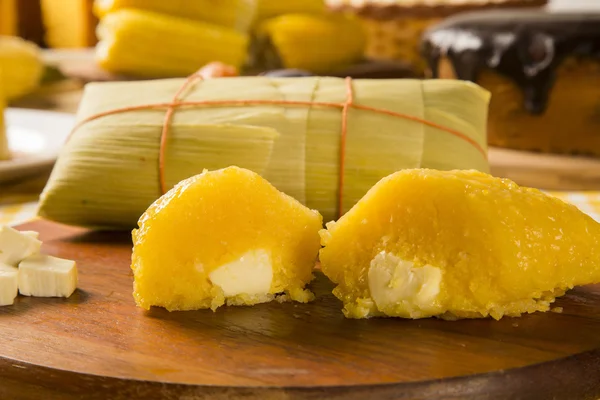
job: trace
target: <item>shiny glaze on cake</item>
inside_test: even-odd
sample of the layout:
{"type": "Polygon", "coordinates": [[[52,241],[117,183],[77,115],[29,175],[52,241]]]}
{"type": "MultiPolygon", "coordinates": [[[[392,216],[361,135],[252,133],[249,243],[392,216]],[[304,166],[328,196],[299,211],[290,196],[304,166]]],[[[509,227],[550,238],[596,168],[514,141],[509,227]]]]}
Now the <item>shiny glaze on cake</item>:
{"type": "MultiPolygon", "coordinates": [[[[539,115],[544,113],[555,82],[557,69],[568,58],[583,58],[597,60],[600,64],[600,13],[553,13],[542,10],[530,11],[516,10],[475,12],[457,16],[431,28],[423,36],[422,51],[428,62],[433,77],[439,77],[438,65],[442,58],[448,59],[452,65],[457,78],[477,82],[479,73],[484,69],[490,69],[510,79],[522,89],[524,96],[524,106],[530,114],[539,115]]],[[[600,87],[597,95],[600,99],[600,87]]]]}

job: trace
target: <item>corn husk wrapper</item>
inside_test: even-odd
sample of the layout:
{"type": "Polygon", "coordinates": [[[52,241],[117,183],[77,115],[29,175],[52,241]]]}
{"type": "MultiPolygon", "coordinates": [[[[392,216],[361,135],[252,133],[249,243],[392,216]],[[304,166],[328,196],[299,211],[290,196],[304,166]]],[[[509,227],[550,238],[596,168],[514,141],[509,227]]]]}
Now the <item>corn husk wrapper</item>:
{"type": "Polygon", "coordinates": [[[363,57],[366,41],[365,33],[359,21],[352,17],[337,15],[286,14],[266,21],[259,25],[254,34],[251,49],[252,67],[267,70],[283,68],[302,69],[318,73],[334,71],[355,63],[363,57]]]}
{"type": "MultiPolygon", "coordinates": [[[[172,122],[166,149],[166,182],[169,189],[183,179],[202,172],[234,165],[250,169],[262,175],[278,188],[312,208],[320,211],[326,221],[337,217],[342,109],[272,105],[245,105],[177,109],[172,122]]],[[[63,149],[41,198],[39,215],[63,223],[86,226],[131,228],[149,205],[160,196],[158,169],[159,142],[165,114],[164,109],[127,112],[99,118],[80,127],[63,149]]],[[[381,178],[404,168],[469,169],[488,171],[487,159],[473,145],[447,132],[414,121],[352,108],[348,116],[344,199],[344,210],[348,210],[381,178]]],[[[486,148],[486,125],[489,94],[474,83],[453,80],[354,80],[355,103],[417,116],[462,132],[486,148]]],[[[184,100],[284,100],[343,103],[346,98],[346,85],[344,79],[315,77],[299,78],[240,77],[205,80],[189,90],[184,100]]],[[[104,111],[130,106],[169,102],[184,82],[181,78],[142,82],[96,83],[87,85],[78,115],[79,120],[104,111]]]]}

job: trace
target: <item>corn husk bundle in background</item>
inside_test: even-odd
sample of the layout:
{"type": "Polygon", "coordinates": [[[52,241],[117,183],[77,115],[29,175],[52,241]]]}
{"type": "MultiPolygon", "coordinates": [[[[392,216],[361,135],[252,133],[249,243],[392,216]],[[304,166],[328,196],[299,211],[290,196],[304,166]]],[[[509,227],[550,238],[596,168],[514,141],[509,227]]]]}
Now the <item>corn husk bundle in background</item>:
{"type": "MultiPolygon", "coordinates": [[[[183,179],[201,172],[235,165],[253,170],[268,179],[274,186],[323,214],[326,221],[337,217],[342,111],[337,108],[271,105],[219,106],[197,108],[185,107],[177,109],[170,127],[165,156],[165,173],[167,190],[183,179]]],[[[139,110],[105,116],[83,124],[64,147],[41,198],[39,215],[63,223],[86,226],[132,228],[146,208],[160,195],[158,168],[159,142],[165,116],[165,110],[139,110]]],[[[422,123],[365,110],[351,109],[348,116],[345,179],[343,195],[344,210],[348,210],[381,178],[404,168],[465,169],[489,170],[486,157],[472,144],[449,133],[422,123]]],[[[416,116],[461,132],[486,149],[486,128],[488,93],[475,84],[454,80],[354,80],[354,103],[416,116]]],[[[348,86],[343,78],[297,78],[239,77],[215,79],[200,82],[188,91],[183,101],[229,100],[277,100],[345,103],[348,86]]],[[[78,115],[79,121],[102,112],[131,106],[170,102],[185,80],[169,79],[143,82],[93,83],[87,85],[78,115]]]]}
{"type": "Polygon", "coordinates": [[[175,1],[149,0],[96,0],[95,5],[96,14],[101,18],[97,31],[100,41],[97,47],[97,58],[101,67],[113,73],[143,77],[181,77],[192,73],[210,62],[217,61],[232,65],[243,72],[255,72],[271,68],[303,68],[315,73],[327,73],[358,61],[362,58],[366,41],[361,25],[353,18],[327,13],[324,0],[226,0],[217,2],[213,0],[175,1]],[[254,38],[250,47],[250,35],[254,38]]]}
{"type": "Polygon", "coordinates": [[[0,80],[0,85],[5,98],[10,100],[26,94],[32,91],[38,86],[41,79],[44,68],[43,64],[41,60],[39,48],[34,44],[18,37],[8,36],[0,36],[0,69],[2,69],[2,77],[0,80]]]}
{"type": "MultiPolygon", "coordinates": [[[[0,0],[0,35],[11,36],[19,36],[39,45],[44,42],[44,28],[40,11],[40,0],[0,0]]],[[[65,2],[61,0],[55,0],[60,1],[64,4],[65,2]]]]}
{"type": "MultiPolygon", "coordinates": [[[[94,6],[95,13],[100,17],[104,17],[108,14],[123,9],[138,9],[210,23],[237,30],[241,32],[247,32],[253,21],[255,16],[256,8],[255,0],[142,0],[96,0],[94,6]]],[[[285,3],[280,0],[277,1],[281,3],[285,3]]]]}
{"type": "Polygon", "coordinates": [[[253,68],[260,69],[296,68],[311,71],[316,73],[333,71],[354,63],[362,58],[366,41],[364,33],[360,24],[356,19],[343,16],[333,15],[286,14],[268,20],[259,25],[255,32],[251,51],[253,68]]]}
{"type": "Polygon", "coordinates": [[[0,0],[0,35],[16,35],[18,32],[17,7],[16,0],[0,0]]]}
{"type": "Polygon", "coordinates": [[[0,0],[0,35],[20,36],[39,45],[43,45],[52,48],[81,48],[93,46],[96,42],[95,31],[97,19],[92,12],[93,0],[0,0]]]}
{"type": "Polygon", "coordinates": [[[211,24],[147,11],[132,9],[124,9],[109,14],[103,18],[97,30],[100,41],[96,50],[96,57],[99,65],[108,71],[145,77],[165,77],[190,75],[209,62],[217,60],[240,68],[246,59],[248,36],[227,28],[211,24]]]}
{"type": "Polygon", "coordinates": [[[45,36],[45,43],[52,48],[87,48],[95,45],[97,41],[95,33],[95,29],[98,21],[92,11],[93,5],[93,0],[78,0],[74,1],[56,0],[40,0],[45,36]]]}

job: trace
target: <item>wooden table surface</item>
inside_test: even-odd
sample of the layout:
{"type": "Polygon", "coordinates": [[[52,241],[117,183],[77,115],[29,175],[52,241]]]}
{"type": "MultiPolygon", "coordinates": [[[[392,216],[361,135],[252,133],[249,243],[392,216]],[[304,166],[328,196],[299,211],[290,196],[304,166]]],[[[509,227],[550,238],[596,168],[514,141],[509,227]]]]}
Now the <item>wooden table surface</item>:
{"type": "Polygon", "coordinates": [[[419,320],[386,319],[350,320],[343,317],[340,302],[331,295],[332,284],[320,273],[312,286],[318,299],[310,304],[272,303],[249,307],[223,307],[214,312],[207,310],[171,313],[159,308],[145,311],[136,307],[132,295],[132,275],[129,267],[131,245],[129,233],[91,232],[38,220],[21,228],[40,231],[45,253],[77,260],[80,274],[79,289],[68,299],[18,297],[15,306],[0,308],[0,399],[324,399],[600,399],[600,286],[577,288],[557,302],[563,313],[538,313],[518,318],[467,320],[452,322],[433,319],[419,320]]]}

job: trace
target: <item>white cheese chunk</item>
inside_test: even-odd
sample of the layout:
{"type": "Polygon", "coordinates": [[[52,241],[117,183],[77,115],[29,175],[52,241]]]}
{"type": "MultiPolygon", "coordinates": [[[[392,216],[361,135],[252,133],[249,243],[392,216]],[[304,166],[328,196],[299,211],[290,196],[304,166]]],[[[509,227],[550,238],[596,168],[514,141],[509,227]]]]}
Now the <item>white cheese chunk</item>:
{"type": "Polygon", "coordinates": [[[239,259],[223,265],[212,271],[208,276],[213,284],[218,286],[223,290],[225,297],[230,297],[242,294],[252,295],[265,294],[269,293],[273,277],[273,272],[270,254],[265,250],[260,249],[249,251],[242,255],[239,259]]]}
{"type": "Polygon", "coordinates": [[[22,260],[34,254],[39,253],[42,242],[33,237],[29,234],[25,234],[7,226],[0,226],[0,262],[12,266],[16,266],[22,260]]]}
{"type": "Polygon", "coordinates": [[[443,274],[440,269],[429,265],[414,268],[414,263],[402,259],[391,253],[381,252],[371,260],[368,276],[368,283],[371,296],[379,310],[389,316],[396,316],[408,318],[421,318],[436,315],[443,311],[441,306],[437,301],[443,274]]]}
{"type": "Polygon", "coordinates": [[[69,297],[75,290],[77,286],[77,270],[75,261],[67,260],[45,255],[34,255],[25,259],[19,264],[18,283],[19,291],[22,295],[40,297],[69,297]]]}
{"type": "Polygon", "coordinates": [[[14,303],[14,299],[17,297],[18,291],[18,268],[4,264],[0,264],[0,306],[11,305],[14,303]]]}

